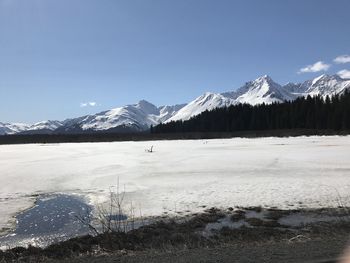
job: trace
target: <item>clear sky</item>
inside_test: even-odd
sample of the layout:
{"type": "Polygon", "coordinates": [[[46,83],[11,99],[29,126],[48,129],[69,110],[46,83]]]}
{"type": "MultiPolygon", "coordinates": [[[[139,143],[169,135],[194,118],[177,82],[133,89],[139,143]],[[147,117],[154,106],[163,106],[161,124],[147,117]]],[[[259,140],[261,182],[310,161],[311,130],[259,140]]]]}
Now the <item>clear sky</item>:
{"type": "Polygon", "coordinates": [[[157,105],[182,103],[187,102],[207,91],[222,92],[236,89],[247,81],[268,73],[278,83],[296,82],[312,78],[323,73],[334,74],[342,70],[350,70],[350,58],[343,55],[350,55],[350,0],[240,0],[42,0],[0,0],[0,122],[34,122],[47,119],[63,119],[101,111],[146,99],[157,105]]]}

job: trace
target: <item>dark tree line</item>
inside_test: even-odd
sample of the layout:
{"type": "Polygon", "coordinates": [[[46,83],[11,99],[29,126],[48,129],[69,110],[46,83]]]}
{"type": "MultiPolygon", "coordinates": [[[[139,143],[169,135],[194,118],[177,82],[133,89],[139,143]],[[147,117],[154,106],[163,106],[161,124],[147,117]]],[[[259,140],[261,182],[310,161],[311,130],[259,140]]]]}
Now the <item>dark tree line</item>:
{"type": "Polygon", "coordinates": [[[264,104],[253,106],[246,104],[241,104],[222,108],[218,108],[211,111],[206,111],[186,121],[179,121],[161,124],[151,128],[151,133],[173,133],[196,132],[230,132],[252,130],[296,129],[335,130],[335,131],[346,130],[350,130],[350,92],[345,92],[344,94],[335,96],[331,98],[328,97],[324,98],[318,96],[312,97],[311,96],[298,98],[293,101],[287,101],[283,103],[275,103],[268,105],[264,104]]]}

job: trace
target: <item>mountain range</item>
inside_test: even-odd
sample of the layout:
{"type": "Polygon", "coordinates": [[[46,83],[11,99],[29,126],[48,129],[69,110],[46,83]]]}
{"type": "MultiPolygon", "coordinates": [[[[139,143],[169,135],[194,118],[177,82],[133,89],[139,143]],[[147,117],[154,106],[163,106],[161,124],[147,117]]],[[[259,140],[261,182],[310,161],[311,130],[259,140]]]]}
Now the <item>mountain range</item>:
{"type": "Polygon", "coordinates": [[[300,83],[288,83],[285,85],[281,85],[273,81],[267,74],[252,81],[247,82],[241,87],[236,90],[222,93],[215,93],[207,92],[187,104],[182,104],[170,106],[162,106],[158,107],[147,101],[142,100],[135,104],[128,105],[101,112],[96,114],[58,121],[49,120],[33,124],[11,123],[4,123],[0,122],[0,135],[13,134],[32,134],[55,133],[78,133],[101,132],[141,132],[149,129],[151,125],[173,121],[182,120],[187,120],[197,115],[206,110],[211,110],[218,107],[223,107],[243,103],[254,105],[265,103],[265,104],[278,103],[285,101],[290,101],[303,96],[331,96],[343,93],[346,89],[350,89],[350,79],[343,79],[337,75],[322,75],[316,78],[300,83]]]}

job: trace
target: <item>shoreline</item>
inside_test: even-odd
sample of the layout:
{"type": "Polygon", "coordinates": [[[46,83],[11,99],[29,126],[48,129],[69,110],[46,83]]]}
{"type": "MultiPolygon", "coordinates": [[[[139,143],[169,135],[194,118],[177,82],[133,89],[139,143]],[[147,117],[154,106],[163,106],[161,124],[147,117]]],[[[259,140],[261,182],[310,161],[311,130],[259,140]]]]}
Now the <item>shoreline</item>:
{"type": "MultiPolygon", "coordinates": [[[[15,213],[8,222],[13,222],[12,227],[0,232],[0,239],[9,236],[15,232],[17,228],[17,216],[23,214],[37,206],[38,201],[49,200],[53,199],[58,196],[76,197],[82,200],[86,205],[91,207],[92,222],[96,225],[96,219],[99,215],[97,209],[99,205],[93,204],[87,194],[82,193],[56,192],[58,193],[51,192],[49,193],[45,193],[30,195],[30,198],[35,198],[31,206],[15,213]]],[[[343,210],[349,215],[346,214],[350,222],[350,207],[339,208],[337,205],[332,206],[322,205],[316,207],[306,206],[300,202],[294,205],[287,205],[283,207],[269,206],[239,206],[229,207],[228,211],[238,210],[253,211],[283,211],[285,215],[296,213],[311,213],[316,216],[318,212],[331,211],[338,213],[343,210]]],[[[210,207],[204,206],[195,211],[183,210],[173,211],[171,214],[165,211],[160,214],[137,216],[133,215],[133,219],[137,224],[140,227],[146,226],[161,221],[167,221],[174,220],[180,222],[188,220],[188,219],[202,214],[211,209],[213,209],[222,212],[227,210],[222,207],[210,207]]],[[[55,243],[50,243],[47,245],[43,246],[44,248],[55,243]]],[[[78,235],[77,237],[84,236],[82,235],[78,235]]],[[[26,244],[31,246],[31,243],[26,244]]],[[[0,247],[1,249],[1,242],[0,247]]]]}
{"type": "Polygon", "coordinates": [[[147,132],[131,133],[105,133],[101,132],[93,133],[63,134],[37,134],[25,135],[27,134],[3,135],[0,136],[0,145],[25,144],[42,144],[65,143],[71,143],[116,142],[140,141],[189,140],[229,139],[234,138],[253,138],[276,137],[288,137],[311,136],[345,136],[350,134],[350,131],[346,130],[335,131],[333,130],[319,130],[297,129],[286,129],[284,130],[260,130],[229,132],[217,132],[201,133],[197,132],[185,133],[151,133],[147,132]]]}
{"type": "Polygon", "coordinates": [[[160,262],[161,257],[182,253],[191,257],[199,251],[218,250],[226,246],[237,250],[237,246],[245,248],[254,244],[252,250],[267,244],[287,247],[291,244],[298,243],[317,242],[330,238],[336,241],[342,240],[344,246],[350,232],[350,217],[348,207],[336,208],[287,210],[269,209],[259,207],[237,208],[228,207],[225,211],[213,207],[204,212],[185,217],[171,218],[161,218],[151,223],[126,232],[116,232],[104,233],[94,236],[84,236],[73,238],[63,242],[55,243],[45,248],[35,248],[30,246],[26,248],[15,248],[0,252],[0,258],[23,259],[33,259],[43,263],[49,260],[66,260],[78,262],[84,260],[96,262],[102,262],[107,259],[111,260],[121,256],[125,257],[127,262],[149,255],[155,255],[155,262],[160,262]],[[303,219],[297,224],[290,223],[299,218],[303,219]],[[244,224],[236,225],[243,220],[244,224]],[[313,220],[319,215],[319,220],[313,220]],[[308,215],[308,217],[301,217],[301,215],[308,215]],[[330,215],[333,219],[329,220],[330,215]]]}

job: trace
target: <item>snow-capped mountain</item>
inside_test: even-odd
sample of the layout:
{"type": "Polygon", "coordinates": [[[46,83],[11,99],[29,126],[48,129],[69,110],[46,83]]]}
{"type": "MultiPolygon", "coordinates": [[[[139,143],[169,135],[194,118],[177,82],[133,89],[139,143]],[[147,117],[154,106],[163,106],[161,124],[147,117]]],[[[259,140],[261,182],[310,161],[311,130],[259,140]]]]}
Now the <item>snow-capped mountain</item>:
{"type": "Polygon", "coordinates": [[[105,131],[113,129],[115,131],[123,132],[124,131],[142,131],[147,129],[152,125],[156,125],[163,121],[164,121],[171,117],[181,109],[184,105],[166,106],[157,107],[149,102],[142,100],[136,104],[128,105],[121,107],[98,113],[94,115],[89,115],[74,119],[64,121],[62,126],[57,131],[64,132],[98,131],[105,131]]]}
{"type": "Polygon", "coordinates": [[[44,121],[33,124],[13,123],[1,123],[0,121],[0,135],[10,134],[29,133],[48,133],[55,130],[64,124],[61,123],[63,122],[58,121],[54,121],[48,120],[49,121],[44,121]]]}
{"type": "Polygon", "coordinates": [[[284,87],[274,82],[269,76],[265,75],[253,81],[250,81],[235,91],[227,92],[219,94],[207,92],[194,100],[181,109],[177,114],[167,120],[166,122],[181,120],[187,120],[194,116],[195,116],[206,110],[211,110],[215,108],[228,106],[241,103],[247,103],[253,105],[264,103],[268,104],[274,102],[282,102],[286,100],[293,100],[296,96],[287,91],[284,87]]]}
{"type": "Polygon", "coordinates": [[[33,130],[31,131],[42,130],[55,130],[63,125],[64,124],[60,121],[55,121],[50,120],[46,121],[42,121],[34,124],[27,128],[29,129],[26,130],[33,130]]]}
{"type": "Polygon", "coordinates": [[[296,98],[296,96],[287,91],[284,87],[277,83],[272,80],[267,74],[255,80],[247,82],[247,83],[236,91],[232,92],[224,93],[224,95],[232,98],[238,103],[247,103],[253,105],[265,103],[265,104],[269,104],[275,102],[282,102],[286,100],[292,100],[296,98]]]}
{"type": "Polygon", "coordinates": [[[63,125],[64,124],[60,121],[54,120],[46,120],[48,121],[44,121],[38,122],[32,125],[27,125],[26,129],[21,131],[20,133],[23,134],[46,134],[51,133],[63,125]]]}
{"type": "Polygon", "coordinates": [[[286,90],[291,93],[298,97],[301,96],[308,96],[306,95],[314,96],[319,95],[324,97],[327,96],[331,96],[342,93],[346,89],[350,87],[350,80],[345,80],[341,78],[337,75],[328,75],[324,74],[312,80],[306,81],[300,84],[292,84],[290,83],[285,86],[286,90]]]}
{"type": "Polygon", "coordinates": [[[283,86],[273,81],[267,74],[252,81],[250,81],[235,91],[227,92],[219,94],[211,93],[206,93],[189,103],[171,118],[166,121],[167,122],[179,120],[186,120],[201,113],[206,110],[210,110],[214,108],[243,103],[254,105],[263,103],[268,104],[276,102],[290,101],[302,96],[314,96],[319,95],[324,97],[339,94],[350,88],[350,80],[343,79],[336,75],[322,75],[314,79],[297,84],[289,83],[283,86]]]}
{"type": "Polygon", "coordinates": [[[197,115],[206,110],[211,110],[216,108],[221,107],[229,106],[235,104],[235,100],[221,94],[218,94],[207,92],[182,108],[175,114],[170,118],[168,118],[165,122],[175,121],[180,120],[187,120],[196,115],[197,115]]]}
{"type": "Polygon", "coordinates": [[[156,106],[144,100],[143,100],[138,103],[133,105],[129,105],[122,107],[117,108],[107,111],[99,113],[95,115],[91,115],[78,122],[78,123],[82,130],[106,130],[117,127],[124,126],[129,127],[133,127],[138,130],[144,130],[153,125],[158,124],[157,119],[159,112],[156,106]]]}
{"type": "Polygon", "coordinates": [[[182,108],[186,106],[186,104],[177,104],[179,105],[167,106],[161,106],[159,107],[159,111],[160,115],[158,120],[161,124],[162,123],[171,118],[179,112],[182,108]]]}
{"type": "Polygon", "coordinates": [[[1,123],[0,121],[0,135],[13,134],[19,133],[23,131],[27,130],[30,125],[25,124],[21,123],[1,123]]]}
{"type": "Polygon", "coordinates": [[[314,96],[319,95],[324,97],[343,93],[346,89],[350,89],[350,79],[343,79],[337,75],[322,75],[314,79],[308,80],[302,83],[281,85],[273,81],[269,76],[265,75],[254,80],[246,83],[241,87],[236,90],[223,93],[213,93],[207,92],[189,103],[171,106],[162,106],[158,107],[149,102],[142,100],[135,104],[128,105],[101,112],[96,114],[79,117],[62,121],[44,121],[32,125],[24,124],[20,124],[0,123],[0,135],[8,134],[29,133],[54,133],[106,132],[131,132],[148,130],[151,125],[178,120],[187,120],[205,111],[241,103],[245,103],[253,105],[264,103],[269,104],[276,102],[290,101],[302,96],[314,96]]]}

